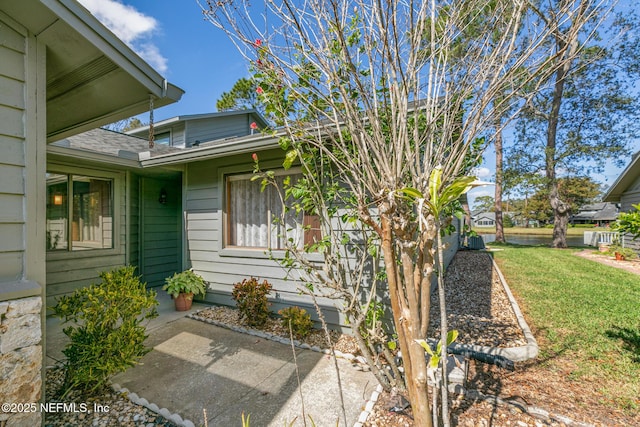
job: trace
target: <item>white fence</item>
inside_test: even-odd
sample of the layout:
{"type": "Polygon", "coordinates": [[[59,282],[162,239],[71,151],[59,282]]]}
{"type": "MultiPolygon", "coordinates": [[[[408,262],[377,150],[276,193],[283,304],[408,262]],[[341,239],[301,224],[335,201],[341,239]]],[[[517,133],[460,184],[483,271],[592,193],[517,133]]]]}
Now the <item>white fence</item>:
{"type": "Polygon", "coordinates": [[[587,245],[596,247],[601,244],[605,244],[610,245],[617,241],[619,242],[621,241],[619,233],[615,232],[587,231],[584,234],[584,244],[587,245]]]}

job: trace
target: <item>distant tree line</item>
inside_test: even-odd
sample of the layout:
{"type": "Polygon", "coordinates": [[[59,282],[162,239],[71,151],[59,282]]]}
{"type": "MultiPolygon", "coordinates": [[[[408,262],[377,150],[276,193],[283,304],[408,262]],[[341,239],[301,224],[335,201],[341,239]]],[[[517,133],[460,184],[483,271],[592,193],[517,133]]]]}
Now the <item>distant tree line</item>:
{"type": "MultiPolygon", "coordinates": [[[[509,198],[503,199],[501,205],[503,213],[508,214],[503,216],[504,227],[514,226],[514,217],[525,223],[532,220],[543,225],[553,224],[554,216],[553,209],[549,200],[549,194],[546,186],[538,186],[531,194],[524,193],[515,198],[509,198]]],[[[564,177],[558,179],[559,196],[569,205],[570,212],[575,213],[584,205],[600,201],[602,193],[602,186],[589,177],[564,177]]],[[[476,198],[473,205],[474,212],[496,212],[495,198],[487,195],[476,198]]]]}

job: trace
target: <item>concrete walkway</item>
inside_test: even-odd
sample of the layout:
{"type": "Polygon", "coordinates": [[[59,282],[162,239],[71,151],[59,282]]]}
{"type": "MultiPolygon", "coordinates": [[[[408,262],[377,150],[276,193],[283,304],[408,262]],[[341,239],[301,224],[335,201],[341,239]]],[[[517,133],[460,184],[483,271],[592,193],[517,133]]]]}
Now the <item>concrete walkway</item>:
{"type": "MultiPolygon", "coordinates": [[[[185,317],[186,313],[175,312],[172,301],[163,291],[159,291],[160,315],[150,323],[147,344],[155,348],[142,359],[142,363],[117,376],[112,381],[161,408],[165,408],[198,426],[205,423],[202,409],[206,409],[208,426],[225,426],[240,425],[241,413],[250,414],[252,427],[289,425],[294,419],[296,427],[302,425],[302,406],[293,353],[290,346],[221,328],[185,317]]],[[[343,426],[334,360],[326,355],[308,350],[295,349],[306,415],[312,417],[317,426],[343,426]]],[[[347,416],[347,425],[353,426],[377,383],[372,373],[354,370],[347,360],[338,359],[347,416]]],[[[58,319],[50,318],[47,322],[47,360],[51,363],[61,360],[66,339],[58,319]]],[[[196,304],[192,311],[204,307],[196,304]]]]}

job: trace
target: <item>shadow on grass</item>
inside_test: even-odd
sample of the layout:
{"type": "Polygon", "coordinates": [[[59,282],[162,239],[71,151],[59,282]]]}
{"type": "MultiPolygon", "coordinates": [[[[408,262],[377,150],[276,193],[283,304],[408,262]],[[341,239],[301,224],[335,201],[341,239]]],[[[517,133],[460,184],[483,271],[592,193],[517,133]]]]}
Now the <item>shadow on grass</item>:
{"type": "Polygon", "coordinates": [[[613,339],[618,339],[622,341],[623,345],[623,349],[632,353],[632,360],[637,363],[640,363],[640,329],[623,328],[616,326],[614,326],[605,332],[606,336],[613,339]]]}

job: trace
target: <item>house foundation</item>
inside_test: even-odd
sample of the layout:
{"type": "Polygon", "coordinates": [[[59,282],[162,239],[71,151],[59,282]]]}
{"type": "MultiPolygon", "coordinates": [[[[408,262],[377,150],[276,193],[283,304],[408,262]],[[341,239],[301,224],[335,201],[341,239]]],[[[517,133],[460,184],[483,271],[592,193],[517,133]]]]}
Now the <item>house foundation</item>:
{"type": "Polygon", "coordinates": [[[42,338],[41,319],[42,297],[30,297],[8,301],[0,302],[0,382],[1,386],[0,391],[0,424],[7,427],[28,425],[35,426],[40,425],[42,420],[39,406],[42,382],[41,374],[42,364],[42,338]]]}

